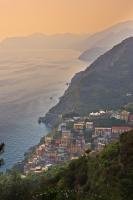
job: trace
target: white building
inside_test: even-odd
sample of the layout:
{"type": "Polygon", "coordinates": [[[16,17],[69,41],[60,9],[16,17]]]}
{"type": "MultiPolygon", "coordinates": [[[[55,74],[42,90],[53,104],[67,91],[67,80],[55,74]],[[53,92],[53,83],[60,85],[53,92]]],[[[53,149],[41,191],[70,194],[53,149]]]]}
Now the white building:
{"type": "Polygon", "coordinates": [[[91,130],[93,129],[93,122],[86,122],[86,129],[91,130]]]}

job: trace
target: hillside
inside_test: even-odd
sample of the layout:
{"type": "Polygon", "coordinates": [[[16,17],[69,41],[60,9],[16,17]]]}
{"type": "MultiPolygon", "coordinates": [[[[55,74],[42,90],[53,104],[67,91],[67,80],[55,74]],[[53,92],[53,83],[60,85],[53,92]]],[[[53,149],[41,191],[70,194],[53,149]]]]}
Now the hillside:
{"type": "Polygon", "coordinates": [[[87,200],[87,199],[92,200],[122,200],[126,199],[127,200],[131,200],[133,197],[132,188],[133,190],[133,173],[132,169],[133,161],[132,154],[133,156],[133,131],[121,135],[119,142],[113,143],[107,146],[101,153],[97,154],[90,153],[87,157],[82,157],[78,160],[71,162],[68,167],[64,172],[64,176],[58,181],[58,185],[62,188],[66,188],[73,189],[77,191],[74,199],[87,200]]]}
{"type": "Polygon", "coordinates": [[[97,33],[89,37],[79,44],[80,49],[84,50],[83,51],[83,52],[79,58],[79,59],[90,62],[94,61],[97,58],[115,45],[121,42],[125,39],[129,37],[133,36],[133,21],[126,21],[128,22],[123,22],[115,25],[107,29],[97,33]]]}
{"type": "Polygon", "coordinates": [[[68,113],[73,111],[84,115],[89,112],[96,111],[99,109],[116,109],[133,101],[133,58],[132,54],[133,50],[133,38],[128,38],[118,45],[100,57],[90,66],[86,70],[79,73],[74,76],[69,87],[65,92],[65,93],[61,98],[58,104],[49,111],[44,118],[44,122],[48,124],[55,125],[59,115],[68,113]]]}
{"type": "Polygon", "coordinates": [[[133,194],[132,192],[133,188],[133,172],[132,168],[133,164],[133,131],[126,133],[122,134],[119,141],[111,144],[106,147],[102,152],[98,153],[90,153],[81,157],[77,160],[72,161],[68,164],[61,166],[54,167],[47,172],[43,174],[39,175],[35,175],[31,174],[24,178],[15,172],[8,174],[4,175],[0,174],[0,199],[5,200],[63,200],[111,200],[133,200],[133,194]]]}

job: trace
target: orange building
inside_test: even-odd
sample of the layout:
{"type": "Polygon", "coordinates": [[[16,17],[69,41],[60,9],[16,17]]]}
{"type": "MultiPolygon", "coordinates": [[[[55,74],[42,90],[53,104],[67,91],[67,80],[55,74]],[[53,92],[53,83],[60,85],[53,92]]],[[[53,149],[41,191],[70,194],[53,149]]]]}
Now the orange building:
{"type": "Polygon", "coordinates": [[[84,122],[80,122],[78,123],[74,123],[74,129],[77,130],[83,130],[85,126],[85,123],[84,122]]]}

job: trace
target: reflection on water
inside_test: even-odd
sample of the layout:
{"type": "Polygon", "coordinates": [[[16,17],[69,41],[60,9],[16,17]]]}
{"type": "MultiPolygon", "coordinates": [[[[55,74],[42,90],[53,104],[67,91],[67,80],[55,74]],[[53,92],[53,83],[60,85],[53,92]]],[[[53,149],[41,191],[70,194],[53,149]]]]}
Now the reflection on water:
{"type": "Polygon", "coordinates": [[[70,81],[73,75],[77,72],[84,69],[85,64],[77,59],[80,53],[70,50],[49,50],[47,51],[42,51],[8,52],[0,52],[0,141],[5,142],[6,144],[6,150],[3,156],[5,160],[6,164],[2,168],[3,171],[6,168],[10,168],[15,163],[22,160],[24,152],[30,147],[38,143],[40,139],[43,135],[47,134],[48,130],[44,125],[38,125],[37,121],[39,116],[43,116],[53,105],[57,103],[58,99],[63,93],[63,92],[68,86],[65,84],[70,81]],[[50,97],[54,97],[51,100],[50,97]]]}

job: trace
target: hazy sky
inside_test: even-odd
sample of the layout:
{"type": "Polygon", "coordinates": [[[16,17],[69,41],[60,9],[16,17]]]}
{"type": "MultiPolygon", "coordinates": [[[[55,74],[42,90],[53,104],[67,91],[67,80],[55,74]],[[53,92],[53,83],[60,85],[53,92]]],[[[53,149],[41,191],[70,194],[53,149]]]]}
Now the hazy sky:
{"type": "Polygon", "coordinates": [[[41,32],[49,34],[67,32],[81,33],[94,32],[101,30],[104,28],[116,23],[122,21],[133,19],[133,0],[0,0],[0,39],[7,36],[24,35],[31,34],[35,32],[41,32]]]}

